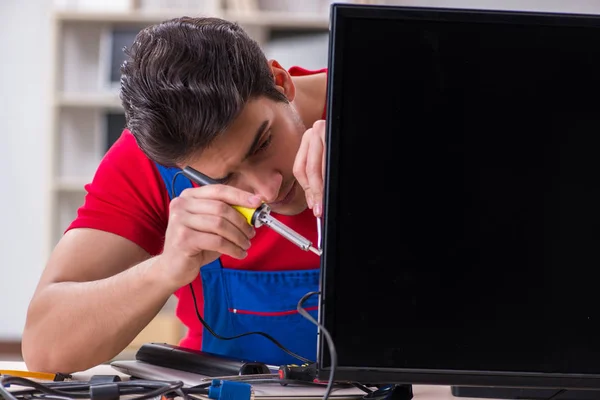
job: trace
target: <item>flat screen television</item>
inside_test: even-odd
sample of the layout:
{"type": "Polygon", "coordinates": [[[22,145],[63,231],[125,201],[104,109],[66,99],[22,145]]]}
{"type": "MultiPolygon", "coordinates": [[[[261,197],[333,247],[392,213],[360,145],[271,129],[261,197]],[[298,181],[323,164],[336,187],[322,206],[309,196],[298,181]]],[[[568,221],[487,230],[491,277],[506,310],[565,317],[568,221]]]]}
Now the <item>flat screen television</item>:
{"type": "Polygon", "coordinates": [[[332,365],[328,343],[319,335],[319,379],[328,379],[333,366],[336,381],[534,388],[600,389],[600,299],[597,272],[600,260],[600,17],[591,15],[345,4],[334,4],[331,9],[327,133],[322,270],[319,321],[333,339],[338,361],[332,365]]]}

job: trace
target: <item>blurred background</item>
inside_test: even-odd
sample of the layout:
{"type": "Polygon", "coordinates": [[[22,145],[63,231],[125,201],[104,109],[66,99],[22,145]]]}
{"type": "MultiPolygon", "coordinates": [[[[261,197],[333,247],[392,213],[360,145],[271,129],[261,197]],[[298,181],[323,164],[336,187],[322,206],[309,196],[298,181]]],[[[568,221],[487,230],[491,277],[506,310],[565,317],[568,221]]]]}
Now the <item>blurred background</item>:
{"type": "MultiPolygon", "coordinates": [[[[216,15],[241,23],[261,45],[269,58],[275,58],[286,68],[296,65],[310,69],[327,68],[329,11],[332,0],[0,0],[0,123],[2,139],[0,146],[0,169],[3,173],[0,206],[3,211],[0,236],[0,360],[20,359],[20,342],[28,304],[49,254],[82,203],[85,194],[84,185],[89,182],[102,156],[121,133],[125,123],[118,97],[119,67],[123,59],[122,48],[130,44],[138,31],[145,26],[176,16],[216,15]]],[[[600,14],[600,0],[349,0],[344,2],[398,5],[578,12],[600,14]]],[[[185,331],[174,316],[172,300],[157,317],[119,357],[128,358],[144,343],[154,341],[176,344],[185,331]]]]}

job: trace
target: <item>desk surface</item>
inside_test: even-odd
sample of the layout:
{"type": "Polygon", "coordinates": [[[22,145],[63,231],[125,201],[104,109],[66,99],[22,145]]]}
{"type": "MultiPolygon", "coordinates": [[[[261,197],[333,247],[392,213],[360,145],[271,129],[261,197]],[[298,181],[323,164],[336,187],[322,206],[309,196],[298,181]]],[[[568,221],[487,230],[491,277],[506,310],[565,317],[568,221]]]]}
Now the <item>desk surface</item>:
{"type": "MultiPolygon", "coordinates": [[[[477,399],[461,397],[455,397],[451,394],[450,387],[445,386],[415,385],[413,388],[414,400],[483,400],[481,399],[477,399]]],[[[73,378],[79,380],[86,380],[95,375],[118,375],[126,378],[126,375],[116,370],[109,365],[100,365],[90,369],[73,374],[73,378]]],[[[0,361],[0,370],[27,370],[24,362],[18,362],[0,361]]],[[[494,399],[486,399],[490,400],[494,399]]]]}

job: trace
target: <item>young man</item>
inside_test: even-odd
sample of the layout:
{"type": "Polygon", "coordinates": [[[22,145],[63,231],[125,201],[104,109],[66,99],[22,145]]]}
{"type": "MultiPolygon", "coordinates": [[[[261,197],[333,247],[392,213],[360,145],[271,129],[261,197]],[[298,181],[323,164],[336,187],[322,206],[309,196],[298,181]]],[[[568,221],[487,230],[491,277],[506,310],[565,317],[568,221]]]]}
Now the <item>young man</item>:
{"type": "MultiPolygon", "coordinates": [[[[82,370],[110,359],[122,351],[151,320],[174,292],[179,299],[177,315],[189,329],[182,346],[275,364],[299,362],[265,337],[254,334],[226,341],[204,330],[199,317],[220,337],[230,337],[252,331],[266,332],[291,352],[314,361],[316,350],[316,327],[296,312],[296,304],[304,294],[318,289],[319,257],[299,248],[265,226],[254,230],[232,206],[257,207],[264,201],[272,207],[273,216],[316,243],[316,217],[322,213],[326,72],[292,68],[288,71],[273,60],[268,61],[256,43],[235,24],[215,18],[180,18],[143,29],[130,49],[123,70],[121,97],[129,127],[104,157],[87,191],[86,201],[51,256],[30,304],[23,339],[23,355],[29,369],[41,371],[68,372],[82,370]],[[221,183],[197,188],[176,172],[188,165],[221,183]]],[[[304,304],[314,314],[316,298],[304,304]]]]}

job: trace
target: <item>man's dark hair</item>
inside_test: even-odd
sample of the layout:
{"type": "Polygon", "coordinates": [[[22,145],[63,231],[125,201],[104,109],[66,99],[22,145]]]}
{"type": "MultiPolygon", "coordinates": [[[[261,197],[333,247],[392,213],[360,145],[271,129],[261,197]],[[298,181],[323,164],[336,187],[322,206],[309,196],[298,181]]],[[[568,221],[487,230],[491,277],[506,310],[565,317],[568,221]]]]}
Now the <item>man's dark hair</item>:
{"type": "Polygon", "coordinates": [[[166,166],[173,166],[199,154],[206,147],[235,120],[249,100],[263,96],[278,101],[287,101],[286,97],[276,89],[269,64],[259,45],[238,24],[212,17],[197,18],[183,17],[166,21],[143,29],[137,36],[131,47],[124,52],[128,57],[121,68],[122,75],[120,96],[125,112],[127,127],[135,137],[140,148],[150,159],[166,166]]]}

